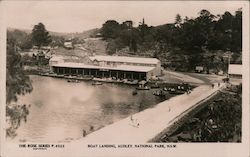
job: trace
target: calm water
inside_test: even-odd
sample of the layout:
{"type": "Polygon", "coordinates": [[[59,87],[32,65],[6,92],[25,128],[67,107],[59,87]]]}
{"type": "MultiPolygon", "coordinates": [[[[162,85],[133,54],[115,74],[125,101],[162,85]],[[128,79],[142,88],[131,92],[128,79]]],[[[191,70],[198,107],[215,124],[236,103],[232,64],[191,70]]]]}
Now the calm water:
{"type": "Polygon", "coordinates": [[[33,87],[34,88],[32,92],[18,98],[19,103],[31,104],[30,111],[26,123],[22,121],[20,128],[17,131],[17,136],[12,141],[43,142],[66,142],[72,140],[77,139],[82,137],[82,130],[84,129],[89,133],[94,130],[90,131],[90,127],[93,126],[95,130],[122,119],[132,114],[153,106],[163,100],[153,95],[152,90],[146,91],[138,91],[138,95],[134,96],[131,94],[135,87],[125,85],[111,84],[104,84],[100,86],[92,86],[91,82],[69,83],[63,79],[38,76],[31,76],[33,87]]]}

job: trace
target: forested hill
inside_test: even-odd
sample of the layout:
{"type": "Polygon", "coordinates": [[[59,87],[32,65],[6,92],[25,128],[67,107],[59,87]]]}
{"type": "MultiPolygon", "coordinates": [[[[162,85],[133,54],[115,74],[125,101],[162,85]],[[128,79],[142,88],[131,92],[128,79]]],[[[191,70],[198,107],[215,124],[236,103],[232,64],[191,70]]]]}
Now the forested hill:
{"type": "MultiPolygon", "coordinates": [[[[72,42],[73,41],[75,43],[83,43],[83,40],[87,38],[95,36],[96,34],[100,32],[100,29],[96,28],[95,29],[91,29],[86,31],[80,32],[71,33],[61,32],[56,32],[48,31],[49,35],[53,42],[49,43],[50,46],[63,46],[63,44],[65,40],[73,38],[72,42]]],[[[23,50],[33,48],[31,47],[35,44],[34,43],[32,40],[32,30],[25,29],[9,28],[7,30],[7,37],[10,39],[15,39],[15,42],[16,40],[18,46],[23,50]]]]}
{"type": "MultiPolygon", "coordinates": [[[[134,26],[132,21],[126,21],[119,23],[114,20],[107,20],[100,29],[94,29],[80,33],[58,33],[48,31],[47,37],[50,40],[39,41],[39,44],[46,45],[63,47],[65,40],[72,38],[72,44],[82,44],[86,43],[83,39],[91,37],[102,37],[104,41],[96,40],[100,47],[106,48],[106,53],[112,55],[131,55],[155,57],[161,60],[163,66],[174,70],[183,71],[193,71],[196,66],[203,66],[208,72],[212,69],[215,73],[221,70],[227,71],[228,59],[229,54],[231,54],[230,63],[242,63],[242,12],[240,8],[234,13],[226,12],[221,15],[214,15],[206,10],[201,10],[195,18],[184,17],[184,18],[177,14],[175,18],[175,22],[157,26],[148,26],[146,21],[143,19],[139,26],[134,26]]],[[[30,49],[35,43],[32,34],[33,30],[24,30],[10,29],[6,32],[8,37],[16,40],[18,46],[22,49],[30,49]]],[[[44,28],[46,30],[44,25],[40,23],[44,28]]]]}
{"type": "Polygon", "coordinates": [[[144,20],[140,24],[138,27],[133,27],[133,21],[126,21],[120,24],[114,20],[109,20],[104,23],[101,32],[104,39],[108,41],[107,52],[110,54],[119,53],[123,54],[127,52],[131,53],[132,52],[137,55],[153,56],[159,58],[162,62],[164,66],[178,70],[185,71],[193,70],[195,66],[200,65],[204,66],[207,70],[212,69],[217,70],[225,70],[228,60],[225,54],[232,53],[231,62],[237,63],[241,63],[242,39],[242,12],[240,8],[233,14],[226,12],[221,15],[214,15],[206,10],[201,10],[196,18],[191,18],[187,17],[183,18],[177,13],[174,23],[154,27],[152,26],[148,26],[144,20]],[[128,49],[130,51],[122,51],[128,49]]]}

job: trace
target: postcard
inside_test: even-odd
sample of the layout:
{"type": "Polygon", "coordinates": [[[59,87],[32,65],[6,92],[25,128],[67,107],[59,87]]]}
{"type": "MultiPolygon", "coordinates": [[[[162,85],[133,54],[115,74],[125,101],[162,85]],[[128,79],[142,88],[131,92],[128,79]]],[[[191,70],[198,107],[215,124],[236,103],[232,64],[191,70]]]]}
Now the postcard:
{"type": "Polygon", "coordinates": [[[244,1],[0,1],[1,79],[0,99],[1,103],[1,133],[0,152],[2,157],[39,156],[63,156],[71,157],[80,156],[84,157],[95,156],[101,157],[108,156],[206,156],[249,157],[249,1],[244,1]]]}

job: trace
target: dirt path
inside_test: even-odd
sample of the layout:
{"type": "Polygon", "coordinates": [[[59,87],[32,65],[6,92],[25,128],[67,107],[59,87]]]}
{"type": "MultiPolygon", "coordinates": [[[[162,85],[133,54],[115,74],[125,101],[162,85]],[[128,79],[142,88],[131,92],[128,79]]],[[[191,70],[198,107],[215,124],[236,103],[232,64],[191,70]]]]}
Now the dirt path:
{"type": "Polygon", "coordinates": [[[202,80],[192,76],[190,76],[180,72],[168,71],[164,70],[163,73],[164,75],[161,77],[162,79],[173,83],[173,82],[176,83],[180,83],[184,81],[185,82],[197,84],[202,84],[206,83],[202,80]]]}

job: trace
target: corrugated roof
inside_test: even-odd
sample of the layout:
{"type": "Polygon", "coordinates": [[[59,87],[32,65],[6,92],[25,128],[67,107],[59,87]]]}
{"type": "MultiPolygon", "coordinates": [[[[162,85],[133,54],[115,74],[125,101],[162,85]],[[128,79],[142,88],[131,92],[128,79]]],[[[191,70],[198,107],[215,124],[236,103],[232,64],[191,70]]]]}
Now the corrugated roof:
{"type": "Polygon", "coordinates": [[[103,69],[112,70],[129,71],[144,72],[148,72],[154,69],[156,67],[140,66],[135,66],[125,65],[121,65],[113,67],[105,67],[101,66],[89,65],[81,63],[66,62],[64,63],[59,63],[52,66],[55,67],[63,67],[80,68],[97,69],[103,69]]]}
{"type": "Polygon", "coordinates": [[[229,64],[229,68],[228,73],[231,74],[242,75],[242,65],[240,64],[229,64]]]}
{"type": "Polygon", "coordinates": [[[118,62],[136,63],[147,64],[156,64],[160,61],[158,59],[154,58],[143,58],[135,57],[119,56],[105,56],[98,55],[94,56],[90,56],[91,61],[92,60],[103,61],[118,62]]]}

